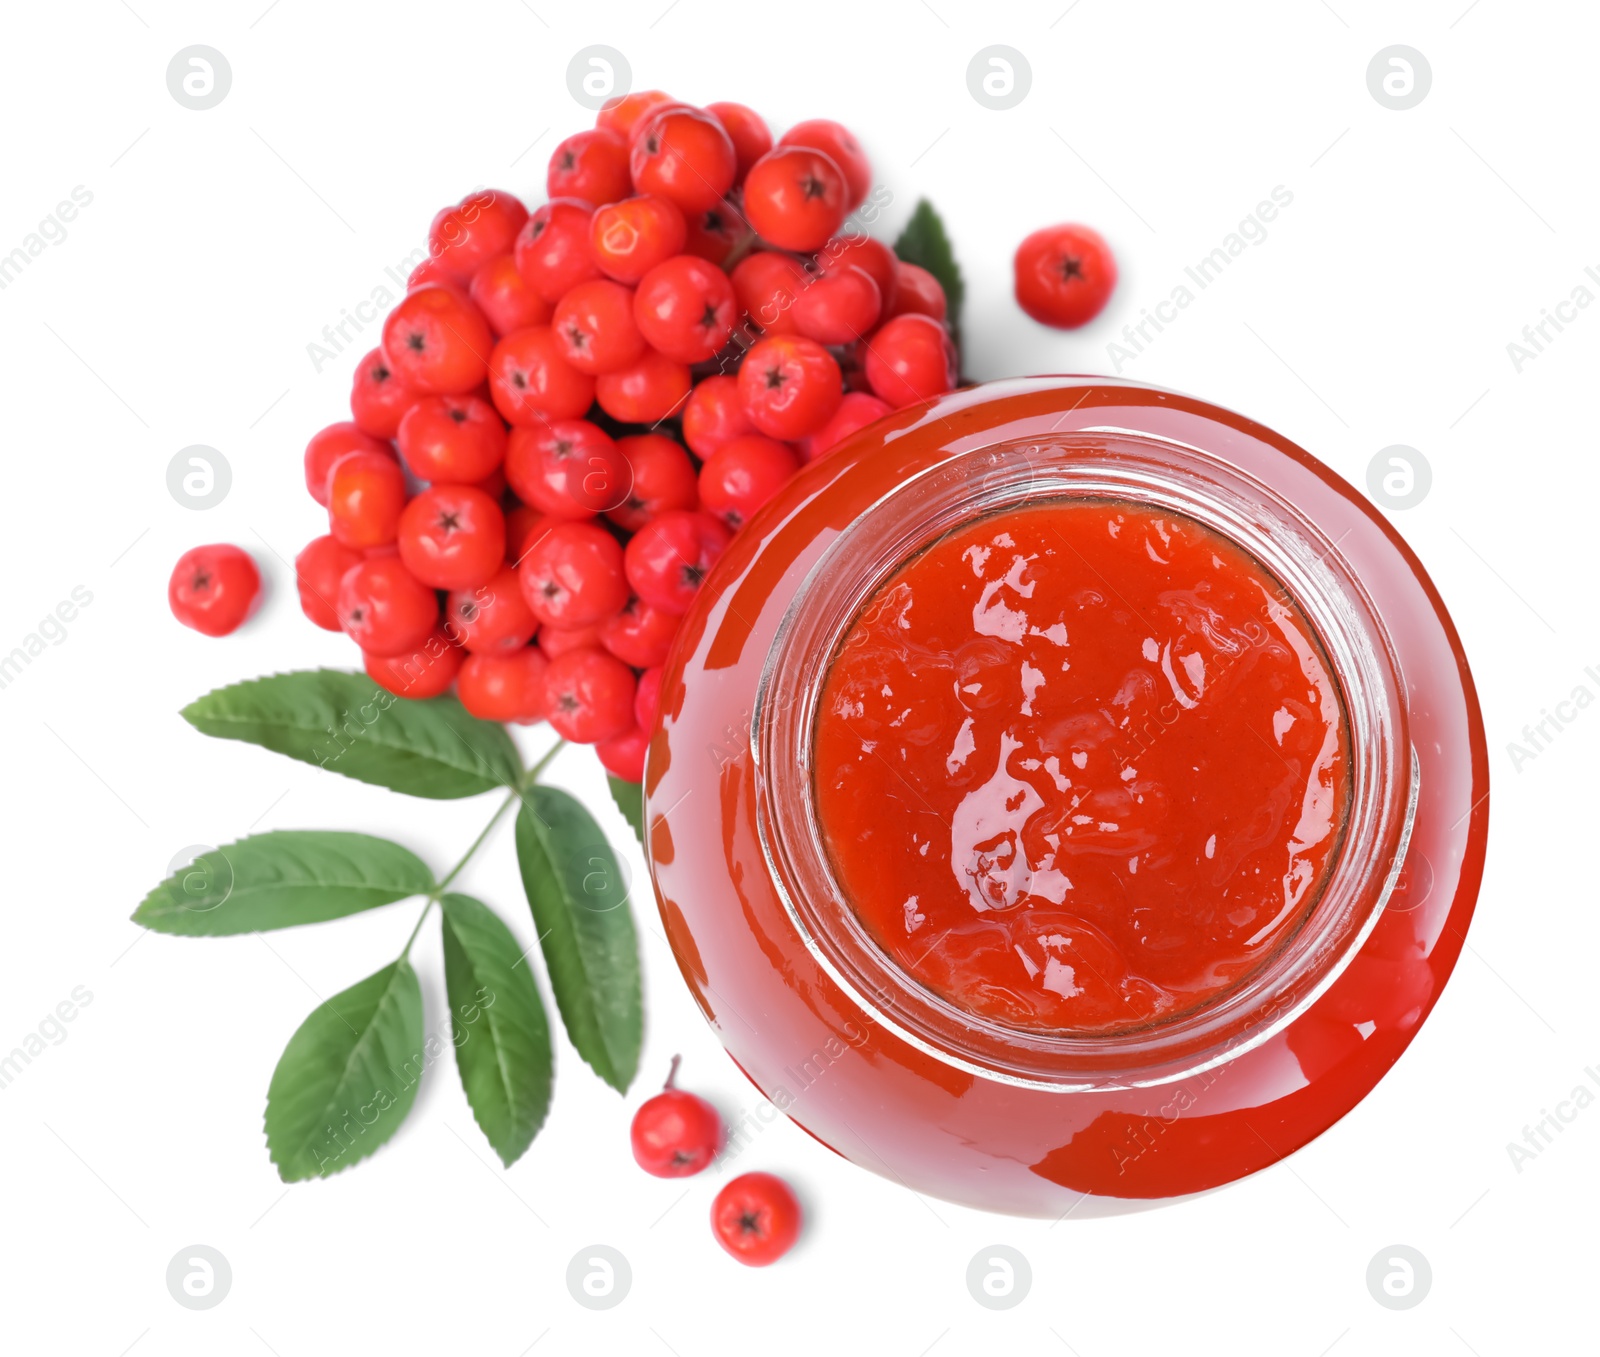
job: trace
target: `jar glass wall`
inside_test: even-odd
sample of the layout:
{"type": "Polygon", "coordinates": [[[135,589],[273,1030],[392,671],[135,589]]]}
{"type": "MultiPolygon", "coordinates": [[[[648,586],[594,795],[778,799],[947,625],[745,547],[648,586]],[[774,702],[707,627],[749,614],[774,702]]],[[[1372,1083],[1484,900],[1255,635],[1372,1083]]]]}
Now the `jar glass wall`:
{"type": "Polygon", "coordinates": [[[1413,1035],[1455,961],[1481,870],[1487,787],[1481,723],[1457,637],[1429,581],[1399,539],[1355,492],[1299,449],[1241,418],[1180,396],[1105,379],[1039,378],[975,388],[889,418],[803,473],[745,530],[707,582],[674,650],[647,767],[647,849],[668,936],[699,1003],[751,1081],[809,1132],[848,1158],[917,1189],[995,1210],[1057,1216],[1085,1193],[1127,1201],[1199,1191],[1272,1163],[1331,1124],[1369,1089],[1413,1035]],[[1099,499],[1147,504],[1194,519],[1259,560],[1315,630],[1337,680],[1349,737],[1351,790],[1343,836],[1325,883],[1294,934],[1239,983],[1175,1019],[1112,1035],[1025,1031],[981,1018],[916,982],[864,930],[830,869],[811,786],[818,692],[841,635],[884,578],[954,525],[1020,505],[1099,499]]]}

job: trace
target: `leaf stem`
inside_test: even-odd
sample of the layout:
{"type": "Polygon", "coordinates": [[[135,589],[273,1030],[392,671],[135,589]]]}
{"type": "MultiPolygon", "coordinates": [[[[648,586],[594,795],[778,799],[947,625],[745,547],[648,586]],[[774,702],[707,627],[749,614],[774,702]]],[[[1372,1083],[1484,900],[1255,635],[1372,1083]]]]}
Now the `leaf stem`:
{"type": "Polygon", "coordinates": [[[519,798],[519,793],[513,790],[501,804],[489,821],[457,862],[435,888],[430,898],[437,900],[474,855],[503,815],[519,798]]]}
{"type": "Polygon", "coordinates": [[[400,960],[408,959],[409,952],[429,913],[437,901],[437,897],[430,895],[427,899],[423,910],[419,917],[400,954],[400,960]]]}
{"type": "Polygon", "coordinates": [[[565,747],[567,741],[559,740],[530,769],[521,782],[520,787],[524,789],[536,782],[543,771],[565,747]]]}
{"type": "Polygon", "coordinates": [[[482,845],[494,827],[510,807],[519,801],[523,792],[537,781],[539,776],[565,746],[566,741],[558,741],[529,770],[503,801],[485,826],[456,863],[427,896],[425,906],[403,948],[399,958],[405,959],[432,908],[482,845]]]}

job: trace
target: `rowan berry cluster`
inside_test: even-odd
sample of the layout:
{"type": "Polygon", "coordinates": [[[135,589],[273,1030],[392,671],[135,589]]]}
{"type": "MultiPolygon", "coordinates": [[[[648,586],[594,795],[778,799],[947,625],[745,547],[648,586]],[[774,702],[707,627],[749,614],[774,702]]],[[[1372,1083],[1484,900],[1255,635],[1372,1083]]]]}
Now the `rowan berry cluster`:
{"type": "Polygon", "coordinates": [[[855,138],[837,122],[805,121],[775,140],[760,116],[737,103],[692,107],[655,91],[624,96],[554,150],[547,173],[549,201],[531,211],[508,192],[485,189],[438,213],[429,231],[429,251],[354,377],[350,419],[317,432],[304,452],[306,489],[327,510],[329,528],[295,559],[301,606],[315,624],[350,635],[375,681],[409,698],[455,690],[467,710],[489,720],[548,723],[566,740],[592,744],[611,773],[639,781],[668,649],[702,579],[736,533],[798,469],[887,413],[952,389],[958,374],[940,283],[850,222],[871,189],[871,169],[855,138]]]}

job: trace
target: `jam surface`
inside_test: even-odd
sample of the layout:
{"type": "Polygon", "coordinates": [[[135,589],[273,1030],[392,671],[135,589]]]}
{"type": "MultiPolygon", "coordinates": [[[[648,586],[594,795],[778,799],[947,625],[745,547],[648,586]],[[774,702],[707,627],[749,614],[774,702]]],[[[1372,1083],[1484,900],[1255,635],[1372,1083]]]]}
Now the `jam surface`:
{"type": "Polygon", "coordinates": [[[1237,984],[1291,936],[1313,905],[1336,852],[1348,797],[1348,750],[1340,698],[1310,624],[1260,562],[1199,522],[1156,507],[1121,501],[1057,501],[1001,512],[953,530],[891,576],[854,619],[830,664],[816,718],[814,757],[816,808],[835,878],[866,928],[903,971],[962,1009],[1024,1030],[1091,1033],[1133,1029],[1185,1012],[1237,984]]]}

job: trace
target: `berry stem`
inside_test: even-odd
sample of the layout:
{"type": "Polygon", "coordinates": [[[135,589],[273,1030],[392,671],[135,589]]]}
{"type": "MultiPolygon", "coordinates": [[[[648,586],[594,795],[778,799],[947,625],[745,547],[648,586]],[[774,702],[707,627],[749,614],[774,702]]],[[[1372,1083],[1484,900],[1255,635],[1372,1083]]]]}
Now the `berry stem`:
{"type": "Polygon", "coordinates": [[[668,1075],[663,1085],[663,1090],[670,1090],[674,1088],[674,1081],[681,1062],[681,1055],[676,1054],[672,1057],[668,1075]]]}
{"type": "Polygon", "coordinates": [[[730,274],[739,262],[754,250],[758,238],[756,232],[749,225],[748,220],[741,215],[739,220],[748,229],[746,234],[719,266],[725,273],[730,274]]]}
{"type": "Polygon", "coordinates": [[[402,950],[399,958],[406,959],[430,911],[485,841],[494,827],[510,807],[521,799],[523,792],[537,781],[540,775],[567,743],[559,739],[528,771],[500,805],[487,823],[456,863],[427,896],[424,908],[402,950]]]}

